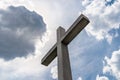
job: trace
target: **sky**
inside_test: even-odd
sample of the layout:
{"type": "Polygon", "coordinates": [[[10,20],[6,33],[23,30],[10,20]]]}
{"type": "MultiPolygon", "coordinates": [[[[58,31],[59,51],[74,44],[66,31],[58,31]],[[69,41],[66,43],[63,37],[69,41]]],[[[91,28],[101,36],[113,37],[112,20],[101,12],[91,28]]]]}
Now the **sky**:
{"type": "Polygon", "coordinates": [[[57,58],[48,66],[41,65],[41,60],[42,58],[56,42],[56,29],[61,26],[67,30],[80,15],[83,14],[89,18],[90,22],[76,37],[68,46],[70,60],[73,80],[120,80],[120,24],[120,0],[67,0],[69,1],[63,0],[8,0],[0,0],[0,80],[57,80],[57,58]]]}

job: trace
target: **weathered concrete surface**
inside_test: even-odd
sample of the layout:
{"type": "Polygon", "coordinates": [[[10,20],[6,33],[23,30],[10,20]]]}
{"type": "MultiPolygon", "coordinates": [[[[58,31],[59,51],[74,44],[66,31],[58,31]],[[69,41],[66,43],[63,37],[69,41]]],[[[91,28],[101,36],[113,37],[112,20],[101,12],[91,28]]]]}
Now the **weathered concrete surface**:
{"type": "Polygon", "coordinates": [[[61,27],[60,26],[57,30],[57,42],[50,50],[43,58],[41,61],[42,64],[48,66],[51,62],[57,55],[58,58],[58,80],[72,80],[71,70],[70,66],[70,62],[69,58],[68,49],[67,45],[74,39],[74,36],[75,38],[90,21],[89,20],[89,19],[82,14],[81,14],[76,21],[72,24],[70,28],[65,32],[65,29],[61,27]]]}
{"type": "Polygon", "coordinates": [[[54,59],[57,55],[57,44],[55,44],[49,51],[43,58],[41,61],[41,65],[42,64],[46,66],[48,66],[50,64],[53,59],[54,61],[54,59]]]}
{"type": "Polygon", "coordinates": [[[68,49],[67,45],[66,45],[62,43],[61,42],[60,40],[63,35],[64,37],[65,31],[62,27],[59,27],[57,30],[57,42],[58,42],[57,46],[57,50],[58,62],[58,80],[72,80],[72,76],[71,72],[70,63],[68,51],[68,49]]]}
{"type": "Polygon", "coordinates": [[[78,17],[78,18],[71,26],[66,32],[64,36],[62,37],[64,38],[60,38],[63,40],[61,40],[64,44],[68,44],[79,34],[82,30],[83,29],[84,29],[86,25],[90,22],[88,18],[82,14],[78,17]]]}

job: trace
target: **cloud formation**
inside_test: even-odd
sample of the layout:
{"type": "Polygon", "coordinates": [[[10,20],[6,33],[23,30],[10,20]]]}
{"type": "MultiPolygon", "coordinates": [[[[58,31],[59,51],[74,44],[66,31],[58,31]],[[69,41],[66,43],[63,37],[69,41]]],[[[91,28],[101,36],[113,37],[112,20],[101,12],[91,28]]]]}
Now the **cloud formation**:
{"type": "Polygon", "coordinates": [[[76,80],[82,80],[82,78],[80,77],[76,80]]]}
{"type": "Polygon", "coordinates": [[[119,80],[120,80],[120,48],[118,51],[114,51],[112,54],[111,58],[105,57],[105,61],[106,63],[103,69],[104,74],[105,73],[109,72],[110,73],[114,76],[119,80]]]}
{"type": "Polygon", "coordinates": [[[45,75],[44,75],[46,71],[45,69],[46,68],[41,65],[40,64],[39,57],[38,55],[34,56],[30,55],[32,56],[29,56],[26,58],[21,57],[23,58],[16,58],[12,60],[6,61],[5,61],[2,59],[0,59],[0,79],[3,80],[38,80],[42,79],[40,80],[46,80],[44,79],[45,75]]]}
{"type": "Polygon", "coordinates": [[[15,59],[13,58],[26,56],[30,53],[33,53],[35,50],[35,42],[34,40],[38,38],[41,39],[46,30],[46,25],[43,20],[42,16],[41,16],[35,12],[30,11],[24,7],[22,6],[17,7],[11,6],[9,6],[6,10],[2,10],[1,8],[0,13],[0,58],[2,58],[6,60],[15,59]]]}
{"type": "Polygon", "coordinates": [[[58,75],[57,66],[55,66],[51,68],[51,75],[53,79],[58,79],[58,75]]]}
{"type": "Polygon", "coordinates": [[[120,11],[119,9],[120,5],[120,1],[113,0],[106,0],[108,1],[102,0],[101,1],[95,0],[84,0],[82,3],[82,4],[85,8],[85,10],[83,10],[83,13],[88,16],[91,22],[89,25],[90,26],[86,28],[86,31],[91,35],[95,36],[96,38],[96,39],[100,40],[105,38],[107,39],[109,43],[111,43],[112,37],[113,36],[109,36],[108,33],[112,28],[118,28],[120,19],[120,11]],[[107,3],[108,5],[105,4],[107,3]],[[107,2],[109,1],[109,3],[107,2]]]}
{"type": "Polygon", "coordinates": [[[97,75],[96,80],[110,80],[105,76],[101,76],[97,75]]]}

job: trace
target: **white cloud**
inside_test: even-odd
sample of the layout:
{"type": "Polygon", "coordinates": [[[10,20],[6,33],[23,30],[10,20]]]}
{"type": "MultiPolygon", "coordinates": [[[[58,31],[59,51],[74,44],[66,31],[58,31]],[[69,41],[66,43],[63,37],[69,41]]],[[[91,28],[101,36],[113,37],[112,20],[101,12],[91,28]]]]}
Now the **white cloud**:
{"type": "Polygon", "coordinates": [[[108,34],[107,33],[106,38],[109,44],[111,44],[113,37],[110,35],[108,34]]]}
{"type": "Polygon", "coordinates": [[[0,0],[0,5],[1,3],[0,9],[6,9],[7,7],[12,5],[17,6],[21,6],[21,5],[26,7],[30,9],[31,10],[34,5],[32,4],[30,3],[32,3],[31,0],[27,1],[28,0],[15,0],[17,1],[13,0],[0,0]]]}
{"type": "MultiPolygon", "coordinates": [[[[7,9],[0,9],[1,18],[0,29],[0,33],[1,38],[0,42],[2,45],[0,45],[1,52],[0,53],[1,54],[0,59],[0,79],[3,80],[26,80],[26,78],[29,80],[37,80],[41,79],[43,80],[45,79],[44,74],[46,72],[46,68],[42,65],[41,66],[40,61],[43,55],[41,54],[44,52],[40,51],[45,47],[45,44],[48,39],[48,35],[43,35],[43,37],[40,42],[40,36],[42,36],[42,34],[37,30],[41,30],[37,27],[42,27],[41,20],[42,22],[42,16],[41,19],[39,19],[40,17],[37,13],[29,11],[29,10],[22,6],[18,7],[17,7],[12,6],[7,9]],[[23,57],[24,56],[18,57],[20,56],[15,56],[14,58],[10,59],[7,61],[3,58],[6,57],[14,56],[13,55],[11,51],[17,55],[17,52],[21,51],[22,48],[25,49],[28,53],[27,55],[23,57]],[[31,42],[34,47],[34,51],[33,52],[29,52],[29,50],[25,48],[24,48],[26,43],[28,43],[31,42]],[[6,55],[3,53],[2,52],[2,50],[9,53],[9,54],[6,55]],[[20,46],[18,45],[23,46],[21,48],[17,48],[20,46]],[[32,24],[34,26],[29,26],[32,24]],[[4,57],[3,56],[1,55],[4,54],[4,56],[4,57]],[[14,42],[15,44],[15,45],[13,44],[14,42]],[[12,50],[9,49],[13,48],[12,49],[12,50]],[[36,19],[37,19],[39,20],[35,20],[36,19]],[[5,23],[7,24],[2,24],[5,23]],[[6,47],[8,46],[9,48],[6,47]],[[36,14],[36,18],[35,16],[36,14]],[[28,29],[25,29],[26,28],[28,29]],[[5,41],[7,42],[4,42],[5,41]],[[23,42],[25,43],[22,43],[23,42]]],[[[19,53],[19,55],[22,55],[22,53],[19,53]]],[[[48,68],[49,70],[49,67],[48,68]]]]}
{"type": "Polygon", "coordinates": [[[46,73],[48,69],[51,69],[48,67],[43,66],[45,65],[41,65],[40,61],[43,56],[42,52],[43,53],[44,53],[42,49],[44,49],[45,45],[45,44],[47,41],[48,35],[44,36],[42,40],[45,42],[41,42],[38,38],[36,41],[35,46],[35,52],[31,54],[35,54],[34,55],[30,55],[30,54],[25,57],[16,57],[16,58],[12,60],[6,61],[2,59],[0,59],[0,79],[3,80],[27,80],[25,79],[32,80],[37,80],[41,79],[42,80],[46,80],[45,73],[46,73]]]}
{"type": "Polygon", "coordinates": [[[37,40],[36,41],[35,45],[36,49],[34,53],[32,53],[36,55],[30,55],[29,53],[29,55],[25,57],[21,57],[20,59],[20,57],[16,57],[16,58],[12,60],[6,61],[2,59],[0,59],[0,77],[1,77],[0,79],[3,80],[27,80],[25,79],[33,80],[37,80],[42,79],[40,80],[45,80],[45,77],[44,77],[47,70],[47,69],[51,69],[48,67],[43,66],[45,65],[41,65],[40,61],[43,56],[42,53],[44,52],[40,51],[45,47],[45,44],[47,40],[46,40],[48,36],[46,36],[48,35],[44,36],[43,41],[44,39],[44,43],[42,43],[39,39],[37,40]]]}
{"type": "Polygon", "coordinates": [[[82,78],[80,77],[76,80],[82,80],[82,78]]]}
{"type": "MultiPolygon", "coordinates": [[[[38,56],[36,56],[32,57],[34,56],[29,56],[26,58],[17,58],[13,60],[9,61],[7,61],[7,62],[1,59],[0,60],[0,72],[1,80],[11,80],[15,79],[18,80],[16,79],[26,80],[24,78],[28,76],[29,77],[30,76],[37,77],[41,77],[42,80],[42,77],[45,71],[45,67],[44,67],[41,65],[40,64],[39,58],[40,59],[39,57],[41,56],[36,55],[38,56]]],[[[37,80],[39,80],[38,78],[37,80]]]]}
{"type": "Polygon", "coordinates": [[[113,0],[106,0],[104,1],[110,2],[113,0]]]}
{"type": "Polygon", "coordinates": [[[83,6],[85,6],[89,5],[92,1],[93,0],[83,0],[82,3],[83,6]]]}
{"type": "Polygon", "coordinates": [[[89,5],[90,4],[90,0],[83,0],[82,3],[83,6],[89,5]]]}
{"type": "Polygon", "coordinates": [[[97,75],[96,78],[96,80],[110,80],[105,76],[101,76],[97,75]]]}
{"type": "MultiPolygon", "coordinates": [[[[87,33],[88,33],[96,37],[96,39],[100,40],[105,38],[108,39],[109,44],[112,40],[112,38],[107,35],[109,30],[114,29],[112,28],[117,28],[119,27],[120,15],[120,11],[119,6],[120,8],[120,3],[119,1],[115,1],[111,6],[106,6],[105,4],[105,0],[99,0],[101,1],[95,0],[94,0],[90,2],[91,3],[87,5],[83,5],[85,8],[85,10],[83,10],[83,13],[88,16],[90,20],[90,24],[89,25],[86,29],[87,33]]],[[[86,0],[88,1],[90,0],[86,0]]]]}
{"type": "Polygon", "coordinates": [[[53,79],[57,79],[58,77],[57,66],[55,66],[51,68],[51,72],[52,76],[53,79]]]}
{"type": "Polygon", "coordinates": [[[103,73],[107,73],[108,71],[111,75],[115,76],[118,80],[120,79],[120,48],[118,51],[114,51],[112,54],[111,58],[105,57],[105,61],[106,63],[103,69],[103,73]]]}

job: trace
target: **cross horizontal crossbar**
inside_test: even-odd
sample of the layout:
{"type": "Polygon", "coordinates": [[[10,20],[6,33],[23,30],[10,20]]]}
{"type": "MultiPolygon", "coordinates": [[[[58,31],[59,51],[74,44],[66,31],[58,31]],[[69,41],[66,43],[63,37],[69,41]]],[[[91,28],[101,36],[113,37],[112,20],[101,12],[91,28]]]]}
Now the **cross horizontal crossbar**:
{"type": "MultiPolygon", "coordinates": [[[[85,26],[90,22],[88,18],[82,14],[81,14],[78,18],[71,26],[66,32],[64,36],[62,37],[60,41],[66,45],[70,43],[74,38],[75,37],[76,37],[78,33],[82,31],[82,28],[83,30],[85,26]]],[[[51,62],[57,55],[57,42],[49,51],[43,58],[41,61],[42,64],[48,66],[51,62]]]]}

